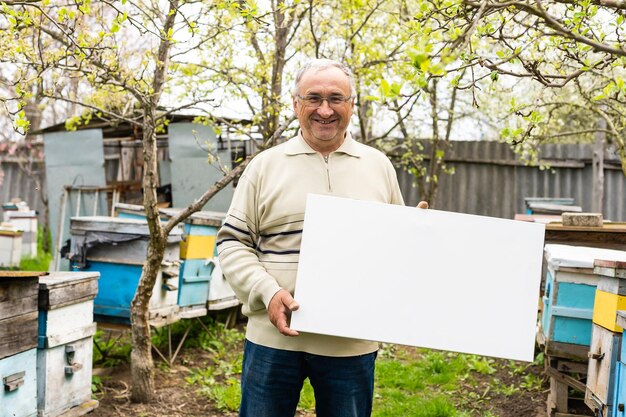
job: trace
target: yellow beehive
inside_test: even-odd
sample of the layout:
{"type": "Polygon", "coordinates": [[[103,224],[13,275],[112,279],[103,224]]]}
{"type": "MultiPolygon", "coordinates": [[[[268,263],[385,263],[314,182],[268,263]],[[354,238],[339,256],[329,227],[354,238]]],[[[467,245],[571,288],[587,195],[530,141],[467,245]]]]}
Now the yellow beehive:
{"type": "Polygon", "coordinates": [[[215,248],[216,236],[210,236],[188,235],[180,244],[180,259],[208,259],[213,257],[215,248]]]}

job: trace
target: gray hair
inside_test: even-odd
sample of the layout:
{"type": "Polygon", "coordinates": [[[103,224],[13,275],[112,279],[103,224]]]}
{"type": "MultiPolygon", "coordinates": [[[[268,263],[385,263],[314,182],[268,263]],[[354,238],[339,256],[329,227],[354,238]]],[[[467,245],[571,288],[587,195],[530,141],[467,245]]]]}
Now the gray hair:
{"type": "Polygon", "coordinates": [[[321,71],[322,70],[334,67],[340,69],[349,79],[351,90],[351,96],[356,96],[356,89],[354,77],[352,71],[344,64],[334,60],[321,58],[319,59],[311,59],[304,63],[298,71],[294,82],[293,91],[294,96],[298,94],[300,81],[305,73],[311,70],[321,71]]]}

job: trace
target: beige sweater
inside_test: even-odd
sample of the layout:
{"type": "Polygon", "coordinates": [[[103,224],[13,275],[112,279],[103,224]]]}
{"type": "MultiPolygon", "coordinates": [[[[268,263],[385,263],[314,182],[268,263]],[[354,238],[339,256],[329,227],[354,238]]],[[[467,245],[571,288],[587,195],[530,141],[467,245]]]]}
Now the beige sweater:
{"type": "Polygon", "coordinates": [[[274,294],[281,288],[294,292],[303,225],[306,196],[311,193],[396,204],[404,204],[393,166],[383,153],[353,140],[349,134],[339,149],[329,155],[327,162],[321,154],[313,150],[300,135],[289,141],[263,152],[251,161],[240,179],[224,225],[218,233],[218,249],[220,264],[225,277],[243,304],[242,311],[249,318],[246,337],[254,343],[275,348],[331,356],[350,356],[374,352],[378,345],[374,342],[303,333],[296,337],[282,336],[269,320],[266,308],[274,294]]]}

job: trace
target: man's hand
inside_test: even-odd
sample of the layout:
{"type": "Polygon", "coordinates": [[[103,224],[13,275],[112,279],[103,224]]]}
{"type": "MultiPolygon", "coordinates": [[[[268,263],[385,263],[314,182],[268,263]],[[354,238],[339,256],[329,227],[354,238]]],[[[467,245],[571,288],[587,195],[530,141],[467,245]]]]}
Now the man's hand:
{"type": "Polygon", "coordinates": [[[298,332],[289,328],[289,320],[291,316],[291,312],[295,311],[299,308],[299,304],[295,301],[289,292],[285,289],[281,289],[271,298],[268,308],[269,318],[272,324],[278,329],[281,334],[288,336],[299,336],[298,332]]]}
{"type": "Polygon", "coordinates": [[[427,201],[420,201],[417,206],[417,208],[424,209],[428,209],[429,207],[429,205],[427,201]]]}

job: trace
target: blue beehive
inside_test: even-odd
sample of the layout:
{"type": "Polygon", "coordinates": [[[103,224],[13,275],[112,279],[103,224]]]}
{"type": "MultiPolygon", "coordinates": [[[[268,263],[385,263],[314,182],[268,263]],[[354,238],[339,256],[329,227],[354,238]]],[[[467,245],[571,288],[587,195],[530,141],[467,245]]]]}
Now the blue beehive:
{"type": "Polygon", "coordinates": [[[545,248],[545,256],[547,267],[541,324],[541,332],[546,341],[546,345],[562,344],[580,346],[588,348],[591,342],[593,307],[598,278],[593,272],[593,264],[595,259],[626,259],[626,252],[596,248],[547,244],[545,248]]]}
{"type": "Polygon", "coordinates": [[[3,386],[0,390],[0,417],[33,417],[37,416],[37,374],[36,370],[37,354],[37,349],[33,348],[28,350],[0,360],[0,379],[3,386]]]}
{"type": "Polygon", "coordinates": [[[212,212],[196,212],[186,220],[184,228],[185,240],[181,245],[181,268],[179,280],[179,294],[178,305],[191,316],[198,314],[204,315],[207,311],[207,302],[209,297],[211,281],[217,256],[216,241],[216,235],[223,222],[224,214],[212,212]]]}
{"type": "MultiPolygon", "coordinates": [[[[94,314],[97,322],[104,322],[130,324],[130,305],[137,289],[146,255],[149,233],[146,220],[98,216],[92,217],[76,217],[71,219],[70,230],[72,240],[71,261],[73,269],[87,271],[96,271],[100,273],[99,290],[94,302],[94,314]]],[[[182,238],[182,227],[176,227],[170,233],[162,264],[153,291],[149,306],[150,321],[154,325],[163,325],[178,320],[178,307],[176,303],[178,296],[178,285],[179,244],[182,238]]]]}
{"type": "MultiPolygon", "coordinates": [[[[613,412],[610,417],[626,417],[626,344],[624,340],[624,332],[621,337],[622,337],[620,358],[617,364],[615,375],[614,393],[615,405],[613,412]]],[[[623,328],[626,328],[626,311],[617,311],[617,324],[623,328]]]]}

